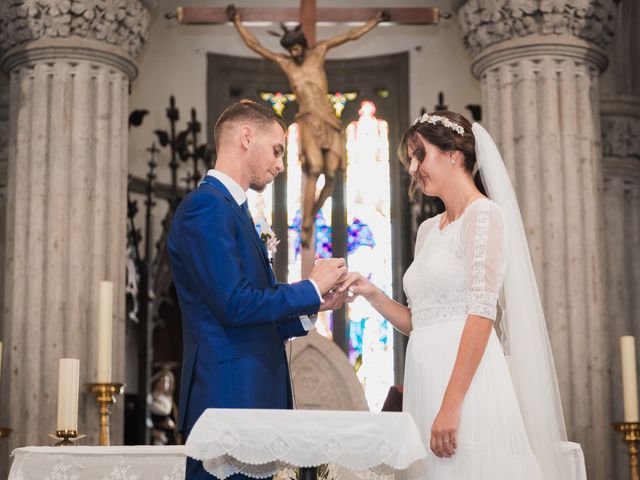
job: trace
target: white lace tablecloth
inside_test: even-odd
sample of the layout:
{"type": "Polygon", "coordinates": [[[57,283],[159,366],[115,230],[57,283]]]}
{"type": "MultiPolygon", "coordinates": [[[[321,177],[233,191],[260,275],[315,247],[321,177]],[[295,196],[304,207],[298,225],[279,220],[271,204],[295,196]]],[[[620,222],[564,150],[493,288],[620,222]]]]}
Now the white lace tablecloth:
{"type": "Polygon", "coordinates": [[[233,409],[209,409],[202,414],[189,435],[186,445],[186,455],[202,461],[205,469],[222,480],[233,474],[240,473],[256,478],[269,478],[281,470],[289,468],[318,466],[324,464],[333,464],[352,471],[373,471],[382,475],[405,469],[414,462],[426,456],[426,451],[412,416],[408,413],[394,412],[377,413],[353,411],[269,410],[233,409]]]}
{"type": "Polygon", "coordinates": [[[18,448],[12,452],[13,461],[8,480],[184,480],[186,459],[184,446],[122,446],[104,447],[76,446],[74,447],[30,447],[18,448]]]}

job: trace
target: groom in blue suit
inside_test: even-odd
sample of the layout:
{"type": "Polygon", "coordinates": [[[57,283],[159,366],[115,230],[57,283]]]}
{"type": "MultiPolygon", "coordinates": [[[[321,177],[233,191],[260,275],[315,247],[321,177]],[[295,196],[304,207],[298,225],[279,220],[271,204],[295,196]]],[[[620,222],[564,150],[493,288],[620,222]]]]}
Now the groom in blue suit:
{"type": "MultiPolygon", "coordinates": [[[[285,125],[274,112],[252,101],[244,100],[227,108],[217,121],[214,133],[217,150],[216,169],[209,171],[199,187],[186,196],[175,212],[168,240],[168,251],[183,318],[183,358],[180,391],[180,429],[186,437],[201,414],[208,408],[253,408],[286,409],[293,407],[290,379],[284,344],[288,338],[305,335],[311,329],[318,311],[339,308],[347,295],[330,292],[347,274],[344,259],[329,259],[317,262],[308,279],[291,285],[276,282],[265,247],[257,234],[247,206],[246,191],[250,188],[261,192],[284,168],[285,125]]],[[[186,480],[209,480],[214,478],[203,469],[202,463],[188,458],[186,480]]],[[[230,479],[245,479],[241,474],[230,479]]]]}

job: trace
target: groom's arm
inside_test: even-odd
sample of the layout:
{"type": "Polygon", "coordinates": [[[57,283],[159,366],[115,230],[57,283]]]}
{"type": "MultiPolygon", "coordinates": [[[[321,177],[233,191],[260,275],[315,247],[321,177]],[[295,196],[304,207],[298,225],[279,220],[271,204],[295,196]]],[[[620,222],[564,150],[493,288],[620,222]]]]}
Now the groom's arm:
{"type": "Polygon", "coordinates": [[[293,318],[279,323],[278,328],[282,340],[287,340],[296,337],[301,337],[307,335],[310,330],[314,328],[315,324],[315,315],[310,316],[302,316],[293,318]]]}
{"type": "Polygon", "coordinates": [[[208,307],[224,326],[233,327],[279,322],[286,317],[316,314],[320,307],[320,299],[316,290],[311,281],[306,280],[293,284],[276,284],[273,288],[260,289],[252,287],[243,269],[239,250],[236,242],[237,226],[230,208],[226,200],[217,196],[201,194],[191,196],[184,208],[183,220],[179,226],[178,234],[183,258],[195,279],[194,286],[199,289],[208,307]]]}
{"type": "MultiPolygon", "coordinates": [[[[317,319],[317,315],[305,316],[299,316],[299,320],[290,319],[281,323],[279,326],[280,333],[283,340],[295,337],[306,335],[309,331],[315,327],[315,323],[317,319]]],[[[342,308],[348,296],[348,291],[345,290],[344,292],[332,291],[326,294],[321,300],[320,310],[323,311],[337,310],[342,308]]],[[[316,283],[312,279],[311,281],[320,296],[320,291],[316,283]]]]}

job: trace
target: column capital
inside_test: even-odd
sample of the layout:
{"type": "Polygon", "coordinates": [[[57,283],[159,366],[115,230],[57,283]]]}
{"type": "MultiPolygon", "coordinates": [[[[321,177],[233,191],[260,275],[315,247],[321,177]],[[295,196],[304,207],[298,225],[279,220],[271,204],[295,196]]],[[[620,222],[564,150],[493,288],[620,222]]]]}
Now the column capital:
{"type": "Polygon", "coordinates": [[[475,56],[481,53],[489,47],[513,39],[532,36],[553,36],[574,37],[602,48],[611,40],[613,33],[615,6],[612,0],[467,0],[458,12],[458,19],[466,48],[475,56]]]}
{"type": "Polygon", "coordinates": [[[138,73],[138,68],[134,60],[120,48],[91,39],[75,38],[66,38],[50,39],[45,38],[22,44],[15,47],[6,52],[0,63],[3,69],[9,73],[18,68],[31,65],[36,62],[41,61],[51,62],[56,61],[95,62],[115,68],[124,73],[130,81],[136,78],[138,73]]]}
{"type": "Polygon", "coordinates": [[[475,56],[471,68],[473,74],[479,78],[487,69],[504,62],[516,62],[525,58],[542,58],[550,56],[572,59],[589,63],[595,66],[601,72],[608,66],[608,57],[603,49],[582,39],[573,36],[561,35],[532,35],[527,37],[514,38],[491,45],[475,56]]]}
{"type": "Polygon", "coordinates": [[[149,0],[15,0],[0,2],[0,51],[5,69],[11,68],[15,64],[8,60],[19,52],[40,51],[45,48],[53,48],[54,54],[61,49],[70,48],[77,42],[87,55],[93,50],[115,56],[132,63],[146,41],[150,22],[149,0]],[[31,48],[31,44],[36,44],[37,48],[31,48]]]}

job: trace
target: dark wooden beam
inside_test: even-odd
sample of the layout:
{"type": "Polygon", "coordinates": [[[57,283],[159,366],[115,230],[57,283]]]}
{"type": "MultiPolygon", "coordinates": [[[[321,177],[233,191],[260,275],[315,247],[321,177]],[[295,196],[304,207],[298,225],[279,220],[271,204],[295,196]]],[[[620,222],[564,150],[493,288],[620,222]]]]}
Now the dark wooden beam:
{"type": "MultiPolygon", "coordinates": [[[[176,17],[181,24],[191,25],[224,24],[228,22],[225,7],[178,7],[176,17]]],[[[390,13],[390,24],[409,25],[433,25],[439,23],[440,17],[440,10],[436,7],[408,8],[386,8],[390,13]]],[[[260,21],[281,22],[299,22],[301,10],[297,8],[272,8],[248,7],[238,9],[243,22],[256,22],[260,21]]],[[[364,22],[374,17],[381,8],[338,8],[329,7],[316,9],[316,22],[364,22]]]]}
{"type": "Polygon", "coordinates": [[[302,0],[300,4],[300,12],[299,16],[302,27],[302,30],[306,38],[309,47],[313,47],[316,42],[316,0],[302,0]]]}

